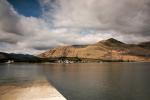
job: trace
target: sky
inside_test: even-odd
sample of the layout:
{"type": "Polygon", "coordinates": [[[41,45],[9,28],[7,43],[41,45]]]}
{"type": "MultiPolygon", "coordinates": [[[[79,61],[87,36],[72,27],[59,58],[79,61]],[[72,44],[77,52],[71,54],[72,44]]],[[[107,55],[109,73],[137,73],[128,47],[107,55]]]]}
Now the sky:
{"type": "Polygon", "coordinates": [[[117,39],[126,43],[137,43],[146,41],[150,41],[150,0],[90,0],[0,0],[0,51],[3,52],[26,53],[33,54],[37,54],[45,51],[51,48],[60,46],[73,45],[92,44],[104,39],[113,38],[117,39]]]}

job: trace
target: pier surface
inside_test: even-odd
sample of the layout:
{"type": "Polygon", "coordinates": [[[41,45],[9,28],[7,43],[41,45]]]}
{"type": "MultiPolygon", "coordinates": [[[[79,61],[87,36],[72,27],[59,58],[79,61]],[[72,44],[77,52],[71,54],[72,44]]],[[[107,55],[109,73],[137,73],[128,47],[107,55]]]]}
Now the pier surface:
{"type": "Polygon", "coordinates": [[[35,81],[24,84],[19,85],[14,84],[10,85],[6,84],[7,85],[1,85],[0,88],[0,100],[66,100],[64,96],[59,93],[56,89],[57,88],[55,88],[45,80],[38,80],[40,81],[35,81]]]}

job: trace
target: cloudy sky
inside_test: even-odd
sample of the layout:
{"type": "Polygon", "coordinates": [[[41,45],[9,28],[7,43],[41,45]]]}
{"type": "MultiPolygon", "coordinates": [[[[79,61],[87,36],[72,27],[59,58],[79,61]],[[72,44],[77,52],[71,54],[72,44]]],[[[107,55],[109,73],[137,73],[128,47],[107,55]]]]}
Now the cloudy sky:
{"type": "Polygon", "coordinates": [[[128,43],[136,43],[144,41],[150,41],[150,0],[0,0],[0,51],[4,52],[27,53],[37,54],[46,50],[53,47],[60,46],[76,44],[89,44],[97,42],[104,39],[112,38],[112,37],[128,43]]]}

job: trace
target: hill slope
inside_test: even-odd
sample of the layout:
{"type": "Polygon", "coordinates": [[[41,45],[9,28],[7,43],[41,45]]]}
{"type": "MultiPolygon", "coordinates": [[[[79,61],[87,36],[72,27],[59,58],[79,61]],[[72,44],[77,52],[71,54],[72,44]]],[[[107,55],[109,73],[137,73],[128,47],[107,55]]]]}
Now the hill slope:
{"type": "Polygon", "coordinates": [[[9,61],[8,60],[8,54],[6,53],[0,52],[0,63],[3,62],[9,61]]]}
{"type": "Polygon", "coordinates": [[[15,62],[40,62],[41,60],[41,59],[35,56],[26,54],[20,54],[8,53],[0,52],[0,63],[3,63],[8,61],[9,60],[13,60],[15,62]]]}
{"type": "Polygon", "coordinates": [[[137,45],[143,48],[150,49],[150,42],[144,42],[139,44],[137,45]]]}
{"type": "Polygon", "coordinates": [[[130,44],[126,44],[117,40],[110,38],[111,39],[101,41],[97,43],[89,45],[79,45],[67,46],[61,47],[50,49],[50,50],[43,53],[39,55],[39,57],[43,58],[47,58],[64,57],[75,57],[91,59],[96,59],[104,61],[123,61],[150,61],[150,49],[146,48],[148,47],[144,45],[145,46],[130,44]]]}

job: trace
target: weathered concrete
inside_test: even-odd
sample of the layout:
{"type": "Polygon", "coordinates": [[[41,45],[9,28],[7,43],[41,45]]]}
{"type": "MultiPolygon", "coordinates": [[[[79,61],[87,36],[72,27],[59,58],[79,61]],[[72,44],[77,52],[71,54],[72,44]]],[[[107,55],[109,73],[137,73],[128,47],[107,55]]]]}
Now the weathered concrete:
{"type": "Polygon", "coordinates": [[[0,100],[66,100],[54,87],[45,80],[36,81],[29,83],[28,83],[21,85],[6,85],[0,86],[0,100]]]}

